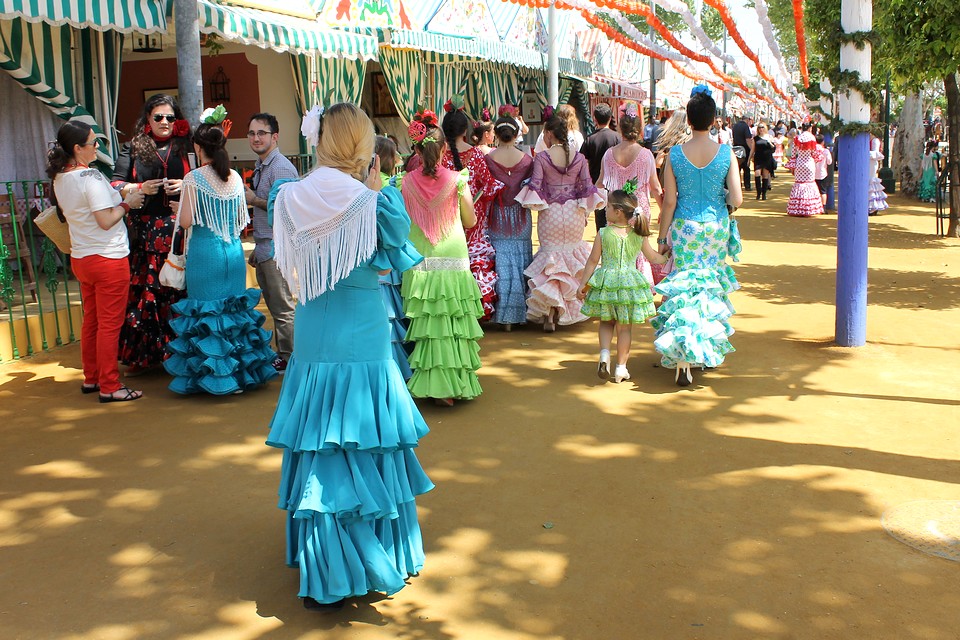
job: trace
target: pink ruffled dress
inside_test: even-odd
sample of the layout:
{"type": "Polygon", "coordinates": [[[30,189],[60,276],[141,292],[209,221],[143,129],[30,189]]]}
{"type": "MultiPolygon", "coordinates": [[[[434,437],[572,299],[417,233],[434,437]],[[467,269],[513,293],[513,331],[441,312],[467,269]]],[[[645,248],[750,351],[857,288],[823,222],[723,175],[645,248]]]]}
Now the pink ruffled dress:
{"type": "MultiPolygon", "coordinates": [[[[459,154],[463,169],[469,170],[468,184],[473,195],[477,224],[466,232],[467,245],[471,271],[480,289],[484,315],[480,321],[488,321],[495,309],[497,273],[495,269],[495,251],[489,240],[487,228],[490,209],[492,204],[505,185],[491,175],[485,160],[485,154],[476,147],[459,154]]],[[[455,171],[452,154],[448,147],[444,152],[441,165],[455,171]]]]}
{"type": "Polygon", "coordinates": [[[530,181],[515,198],[522,206],[539,212],[537,218],[538,251],[524,273],[529,279],[529,296],[527,300],[527,318],[533,321],[543,321],[555,308],[558,314],[557,324],[568,325],[588,319],[581,311],[582,303],[577,298],[580,277],[590,253],[590,245],[583,238],[588,213],[604,206],[604,199],[592,182],[586,158],[577,152],[568,167],[556,167],[547,151],[536,155],[530,181]]]}
{"type": "MultiPolygon", "coordinates": [[[[604,179],[603,186],[608,192],[622,188],[630,179],[637,179],[638,183],[637,195],[640,211],[649,224],[651,217],[649,197],[649,182],[656,173],[656,163],[652,153],[647,149],[642,147],[633,162],[627,166],[622,166],[615,160],[612,148],[607,150],[602,159],[602,165],[604,179]]],[[[654,275],[651,263],[640,253],[637,260],[637,268],[652,287],[654,283],[654,275]]]]}
{"type": "Polygon", "coordinates": [[[815,180],[816,162],[822,158],[822,151],[817,146],[815,137],[808,132],[803,132],[794,139],[794,151],[786,167],[794,172],[795,182],[791,190],[787,207],[787,214],[796,217],[811,217],[824,213],[822,200],[815,180]]]}

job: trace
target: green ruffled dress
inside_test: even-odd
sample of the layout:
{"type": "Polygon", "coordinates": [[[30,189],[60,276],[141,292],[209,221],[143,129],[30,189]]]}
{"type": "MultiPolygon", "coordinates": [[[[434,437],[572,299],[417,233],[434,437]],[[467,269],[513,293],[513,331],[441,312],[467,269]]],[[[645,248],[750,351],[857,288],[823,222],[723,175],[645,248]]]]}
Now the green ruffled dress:
{"type": "Polygon", "coordinates": [[[615,321],[622,324],[644,324],[647,319],[657,314],[650,285],[642,273],[636,267],[637,258],[642,249],[643,237],[630,230],[624,236],[609,226],[601,229],[602,257],[601,265],[593,274],[588,283],[590,287],[581,310],[584,315],[606,321],[615,321]]]}
{"type": "MultiPolygon", "coordinates": [[[[404,312],[410,322],[406,339],[416,344],[408,360],[414,374],[407,383],[413,397],[433,398],[473,399],[483,393],[476,372],[481,366],[478,341],[484,335],[478,321],[483,315],[480,291],[470,269],[465,233],[458,214],[449,231],[435,244],[431,243],[411,215],[410,241],[425,260],[403,274],[401,291],[404,303],[404,312]]],[[[459,199],[467,187],[468,173],[464,171],[458,175],[456,189],[452,194],[459,199]]],[[[406,178],[400,186],[406,201],[408,184],[406,178]]]]}

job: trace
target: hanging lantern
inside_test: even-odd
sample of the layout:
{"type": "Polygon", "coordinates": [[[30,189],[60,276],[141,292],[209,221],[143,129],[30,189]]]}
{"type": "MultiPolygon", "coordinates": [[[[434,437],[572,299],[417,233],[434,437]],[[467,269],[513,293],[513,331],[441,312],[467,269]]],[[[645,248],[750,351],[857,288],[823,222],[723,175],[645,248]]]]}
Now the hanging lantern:
{"type": "Polygon", "coordinates": [[[149,34],[133,33],[132,51],[136,53],[157,53],[163,50],[161,34],[157,33],[149,34]]]}
{"type": "Polygon", "coordinates": [[[225,74],[222,67],[218,67],[218,69],[210,81],[210,92],[211,102],[217,103],[230,102],[230,80],[225,74]]]}

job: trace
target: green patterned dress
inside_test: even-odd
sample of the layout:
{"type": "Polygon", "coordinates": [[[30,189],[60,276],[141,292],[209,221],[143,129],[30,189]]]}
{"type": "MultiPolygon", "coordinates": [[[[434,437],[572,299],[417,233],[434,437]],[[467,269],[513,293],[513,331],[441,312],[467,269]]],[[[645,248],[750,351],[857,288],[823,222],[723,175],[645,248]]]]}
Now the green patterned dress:
{"type": "Polygon", "coordinates": [[[622,324],[642,324],[649,318],[656,315],[650,284],[636,266],[637,258],[642,249],[643,237],[628,229],[626,234],[621,235],[611,225],[600,229],[602,251],[601,266],[594,272],[588,283],[590,287],[581,310],[584,315],[606,321],[615,321],[622,324]]]}

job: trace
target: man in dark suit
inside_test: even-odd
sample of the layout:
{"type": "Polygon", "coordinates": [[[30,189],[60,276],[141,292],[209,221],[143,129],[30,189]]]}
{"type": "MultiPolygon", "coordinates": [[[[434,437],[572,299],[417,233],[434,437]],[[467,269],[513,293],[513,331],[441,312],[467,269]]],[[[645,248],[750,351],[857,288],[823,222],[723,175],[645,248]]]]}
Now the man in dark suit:
{"type": "MultiPolygon", "coordinates": [[[[592,181],[596,183],[600,176],[602,158],[608,149],[620,143],[621,139],[620,135],[608,128],[612,117],[612,110],[608,104],[601,102],[595,107],[593,114],[597,127],[596,131],[586,139],[580,150],[587,160],[592,181]]],[[[595,210],[595,222],[597,230],[606,225],[605,209],[595,210]]]]}
{"type": "Polygon", "coordinates": [[[738,120],[732,129],[732,145],[742,147],[747,151],[742,157],[738,158],[738,162],[742,173],[743,189],[749,189],[751,185],[750,164],[754,149],[754,143],[749,124],[744,117],[738,115],[738,120]]]}

